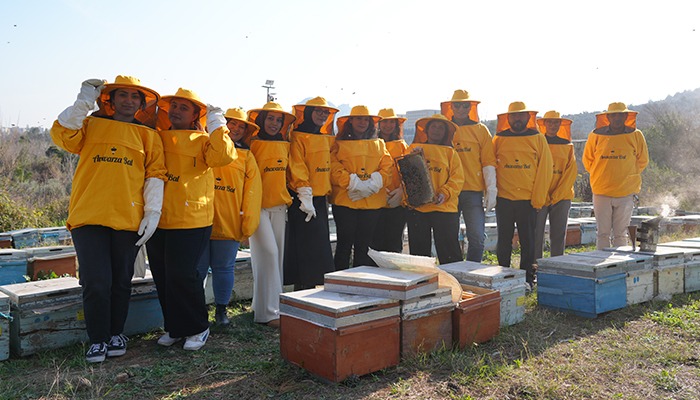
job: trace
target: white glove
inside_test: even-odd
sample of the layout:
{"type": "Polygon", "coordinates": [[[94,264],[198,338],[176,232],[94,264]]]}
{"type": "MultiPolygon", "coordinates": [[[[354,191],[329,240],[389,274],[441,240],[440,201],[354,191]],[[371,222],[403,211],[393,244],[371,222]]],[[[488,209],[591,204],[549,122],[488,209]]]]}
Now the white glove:
{"type": "Polygon", "coordinates": [[[307,214],[305,221],[308,222],[313,218],[316,217],[316,212],[315,208],[313,204],[313,195],[311,187],[298,187],[297,190],[298,197],[301,203],[299,208],[303,212],[307,214]]]}
{"type": "Polygon", "coordinates": [[[387,205],[391,208],[395,208],[401,205],[403,198],[404,190],[403,192],[403,187],[399,186],[399,187],[391,191],[387,190],[388,195],[387,198],[387,205]]]}
{"type": "Polygon", "coordinates": [[[164,182],[157,178],[147,178],[144,185],[144,192],[143,194],[145,203],[144,208],[144,215],[140,224],[138,233],[142,237],[136,242],[136,246],[140,246],[146,243],[154,233],[159,223],[161,213],[164,189],[164,182]]]}
{"type": "Polygon", "coordinates": [[[496,171],[494,166],[486,166],[482,169],[486,186],[486,190],[484,196],[484,207],[488,212],[496,206],[497,191],[496,176],[496,171]]]}
{"type": "Polygon", "coordinates": [[[213,132],[217,129],[223,126],[226,126],[226,122],[223,111],[221,108],[207,104],[207,129],[209,133],[213,132]]]}
{"type": "Polygon", "coordinates": [[[378,193],[384,185],[383,184],[383,179],[380,173],[376,171],[371,174],[370,178],[367,182],[368,189],[370,190],[372,195],[378,193]]]}
{"type": "Polygon", "coordinates": [[[73,105],[67,108],[59,114],[58,119],[59,124],[66,128],[73,130],[77,130],[81,128],[84,120],[87,116],[89,112],[95,108],[95,103],[105,85],[106,81],[99,79],[90,79],[82,82],[81,89],[73,105]]]}

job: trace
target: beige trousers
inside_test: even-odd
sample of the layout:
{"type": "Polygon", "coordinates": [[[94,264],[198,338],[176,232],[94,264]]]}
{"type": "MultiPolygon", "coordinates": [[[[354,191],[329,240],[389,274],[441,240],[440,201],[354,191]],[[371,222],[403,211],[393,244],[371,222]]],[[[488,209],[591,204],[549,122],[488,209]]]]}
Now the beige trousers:
{"type": "Polygon", "coordinates": [[[612,197],[593,194],[593,204],[597,227],[597,249],[602,249],[611,247],[611,235],[612,237],[612,247],[624,246],[628,244],[627,238],[628,234],[627,228],[631,221],[633,206],[633,195],[621,197],[612,197]]]}
{"type": "Polygon", "coordinates": [[[252,307],[254,314],[254,322],[265,323],[279,318],[279,296],[282,292],[283,272],[283,263],[287,209],[286,204],[261,210],[260,223],[258,229],[250,238],[251,261],[253,276],[253,292],[252,307]]]}

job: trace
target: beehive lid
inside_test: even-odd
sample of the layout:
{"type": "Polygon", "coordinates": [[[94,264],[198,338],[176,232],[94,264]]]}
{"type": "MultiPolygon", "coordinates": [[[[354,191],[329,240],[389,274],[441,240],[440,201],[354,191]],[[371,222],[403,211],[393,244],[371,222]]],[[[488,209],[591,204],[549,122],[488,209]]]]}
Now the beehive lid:
{"type": "Polygon", "coordinates": [[[393,316],[399,316],[399,301],[392,299],[360,295],[332,292],[320,288],[310,289],[280,294],[280,314],[298,318],[330,328],[336,328],[358,324],[393,316]]]}
{"type": "Polygon", "coordinates": [[[465,284],[483,287],[498,290],[507,287],[520,284],[525,282],[525,271],[523,270],[491,265],[487,265],[466,261],[440,265],[440,268],[454,276],[461,284],[465,284]]]}
{"type": "Polygon", "coordinates": [[[424,295],[415,297],[400,302],[402,316],[405,315],[419,313],[447,306],[452,304],[452,298],[451,289],[447,287],[443,287],[424,295]]]}
{"type": "Polygon", "coordinates": [[[666,248],[678,250],[683,252],[684,256],[686,262],[691,261],[700,260],[700,248],[680,247],[666,247],[666,243],[657,245],[657,250],[661,248],[666,248]]]}
{"type": "Polygon", "coordinates": [[[0,263],[7,262],[27,261],[28,255],[25,250],[11,249],[0,249],[0,263]]]}
{"type": "Polygon", "coordinates": [[[653,256],[647,253],[635,252],[626,253],[626,252],[602,250],[595,250],[589,252],[575,253],[574,255],[588,256],[605,259],[620,259],[628,262],[628,270],[645,269],[649,269],[653,268],[653,256]]]}
{"type": "Polygon", "coordinates": [[[24,229],[16,230],[8,232],[13,238],[21,238],[29,236],[38,236],[38,230],[35,228],[28,228],[24,229]]]}
{"type": "Polygon", "coordinates": [[[44,247],[31,247],[22,249],[27,252],[28,258],[37,257],[45,257],[50,255],[54,255],[64,253],[71,253],[75,256],[75,250],[74,246],[48,246],[44,247]]]}
{"type": "Polygon", "coordinates": [[[669,247],[658,248],[654,251],[642,251],[637,248],[634,252],[631,246],[621,246],[619,247],[609,248],[603,249],[615,252],[619,252],[627,254],[634,254],[651,255],[656,265],[665,265],[680,264],[684,262],[684,254],[682,251],[669,247]]]}
{"type": "Polygon", "coordinates": [[[0,286],[0,290],[9,296],[12,304],[21,305],[32,303],[43,304],[55,301],[66,301],[80,299],[82,298],[82,290],[77,278],[73,277],[65,277],[53,279],[36,281],[0,286]]]}
{"type": "Polygon", "coordinates": [[[606,258],[595,257],[581,253],[538,259],[538,272],[589,278],[601,278],[616,274],[627,272],[631,264],[631,260],[626,260],[622,258],[613,256],[606,258]]]}
{"type": "Polygon", "coordinates": [[[366,266],[361,266],[325,274],[324,281],[325,290],[356,294],[385,297],[404,300],[430,293],[438,288],[438,272],[424,273],[366,266]]]}
{"type": "Polygon", "coordinates": [[[62,259],[67,258],[76,258],[76,252],[62,252],[60,253],[51,253],[44,255],[34,256],[28,259],[29,262],[38,261],[46,261],[62,259]]]}

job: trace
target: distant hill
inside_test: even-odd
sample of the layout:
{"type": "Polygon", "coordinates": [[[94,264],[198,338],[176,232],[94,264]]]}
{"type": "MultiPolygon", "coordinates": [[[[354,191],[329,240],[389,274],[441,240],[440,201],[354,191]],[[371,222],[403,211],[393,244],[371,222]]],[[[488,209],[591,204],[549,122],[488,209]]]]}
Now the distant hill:
{"type": "MultiPolygon", "coordinates": [[[[638,127],[644,132],[644,127],[655,123],[654,116],[660,112],[674,112],[681,115],[700,115],[700,88],[696,89],[690,90],[667,96],[665,99],[657,101],[651,101],[645,104],[637,105],[628,105],[629,109],[639,112],[638,121],[638,127]]],[[[572,119],[572,137],[574,140],[579,139],[586,139],[588,134],[595,128],[595,115],[603,111],[599,111],[565,115],[562,117],[572,119]]],[[[492,133],[495,133],[496,124],[496,120],[489,120],[484,122],[492,133]]]]}

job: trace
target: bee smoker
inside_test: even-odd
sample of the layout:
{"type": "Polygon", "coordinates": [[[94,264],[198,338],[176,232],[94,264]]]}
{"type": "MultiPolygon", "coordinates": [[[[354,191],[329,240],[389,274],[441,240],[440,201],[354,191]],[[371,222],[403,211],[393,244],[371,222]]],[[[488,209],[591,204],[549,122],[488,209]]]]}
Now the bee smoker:
{"type": "Polygon", "coordinates": [[[664,217],[660,216],[641,222],[641,226],[638,230],[636,238],[640,245],[640,251],[645,252],[655,252],[658,243],[659,235],[659,224],[664,217]]]}

